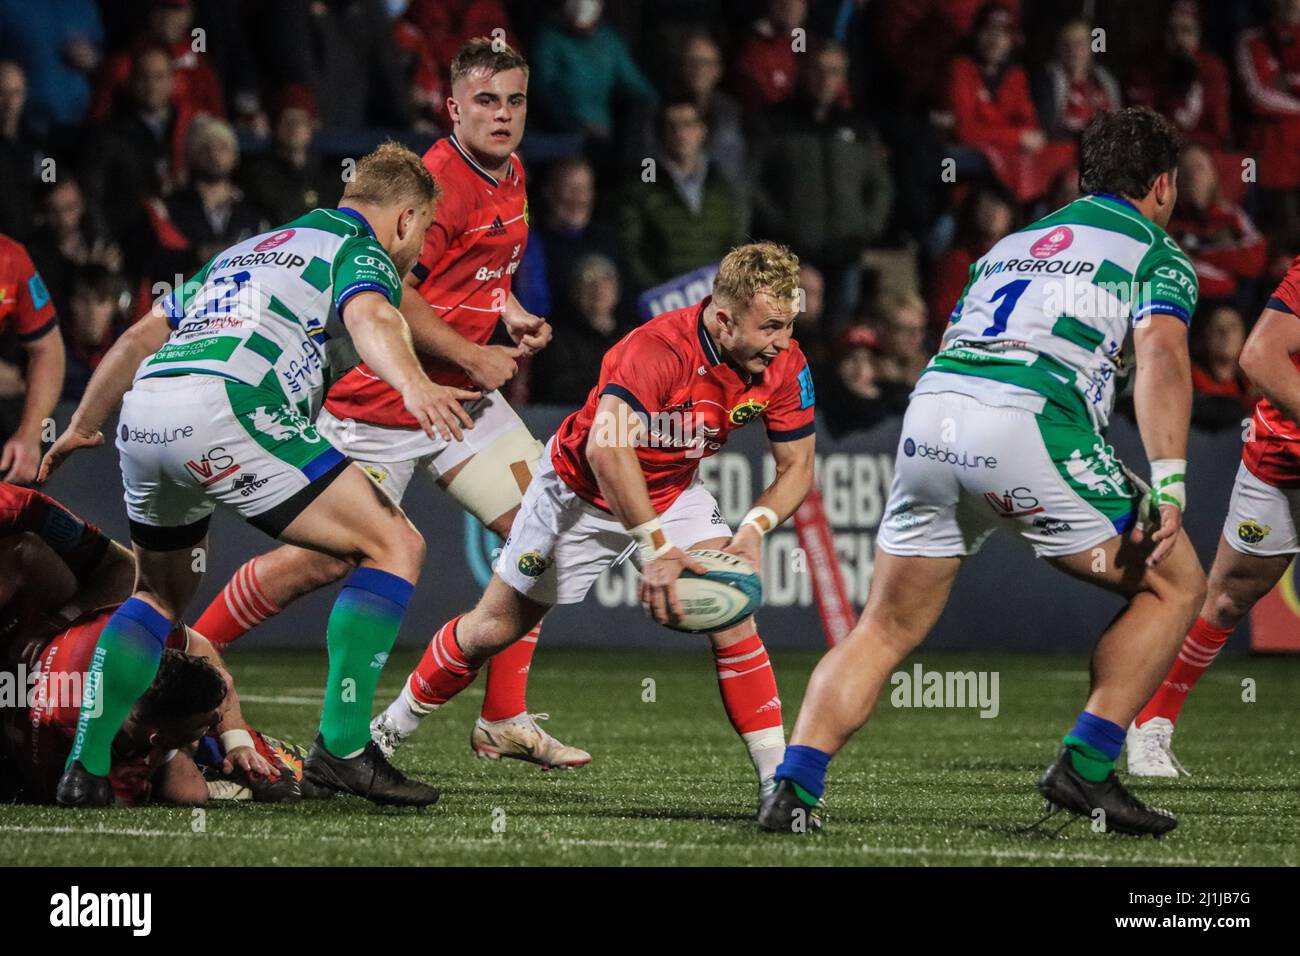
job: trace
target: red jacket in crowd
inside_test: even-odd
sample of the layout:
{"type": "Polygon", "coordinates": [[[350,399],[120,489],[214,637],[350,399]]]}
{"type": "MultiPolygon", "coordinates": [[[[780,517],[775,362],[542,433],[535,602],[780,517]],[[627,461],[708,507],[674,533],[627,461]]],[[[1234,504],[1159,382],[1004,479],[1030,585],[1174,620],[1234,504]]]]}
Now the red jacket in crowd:
{"type": "Polygon", "coordinates": [[[1219,202],[1202,211],[1180,203],[1167,231],[1189,257],[1196,269],[1201,297],[1206,299],[1227,298],[1235,294],[1240,281],[1260,278],[1268,266],[1268,245],[1242,208],[1225,202],[1219,202]]]}
{"type": "Polygon", "coordinates": [[[1262,188],[1288,190],[1300,187],[1300,28],[1272,26],[1244,31],[1237,42],[1237,66],[1243,89],[1251,109],[1246,148],[1248,153],[1259,160],[1258,181],[1262,188]]]}
{"type": "MultiPolygon", "coordinates": [[[[882,0],[877,29],[878,48],[903,78],[905,87],[900,91],[905,102],[923,101],[932,106],[942,105],[944,98],[944,81],[947,65],[969,37],[978,13],[989,0],[882,0]]],[[[1006,0],[1001,4],[1011,13],[1016,29],[1021,21],[1020,0],[1006,0]]]]}
{"type": "MultiPolygon", "coordinates": [[[[175,87],[172,101],[181,113],[189,115],[205,114],[225,118],[220,80],[204,54],[196,53],[191,46],[191,41],[187,37],[173,45],[169,51],[173,61],[175,87]]],[[[131,74],[135,59],[148,45],[114,54],[107,59],[91,107],[91,121],[101,122],[109,118],[118,98],[129,90],[131,74]]]]}
{"type": "Polygon", "coordinates": [[[1189,85],[1175,75],[1169,53],[1162,48],[1148,51],[1130,77],[1128,95],[1132,104],[1147,106],[1158,111],[1175,123],[1189,143],[1220,150],[1230,142],[1231,134],[1230,114],[1230,89],[1227,69],[1221,59],[1206,50],[1197,50],[1195,57],[1195,77],[1189,85]]]}

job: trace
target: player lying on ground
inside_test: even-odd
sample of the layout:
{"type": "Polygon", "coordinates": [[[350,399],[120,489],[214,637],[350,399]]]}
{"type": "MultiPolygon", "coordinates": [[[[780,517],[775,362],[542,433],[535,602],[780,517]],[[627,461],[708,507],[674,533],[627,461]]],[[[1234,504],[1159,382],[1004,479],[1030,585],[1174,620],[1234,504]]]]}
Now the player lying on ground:
{"type": "Polygon", "coordinates": [[[963,562],[997,526],[1012,527],[1057,569],[1127,598],[1127,606],[1103,633],[1091,660],[1092,685],[1084,709],[1037,786],[1051,804],[1085,816],[1100,810],[1109,831],[1161,834],[1176,826],[1173,816],[1148,809],[1120,784],[1113,770],[1128,725],[1164,674],[1206,591],[1203,572],[1181,525],[1191,394],[1187,331],[1196,300],[1194,268],[1163,230],[1175,205],[1179,138],[1171,124],[1151,111],[1128,109],[1101,115],[1082,137],[1081,199],[998,242],[975,266],[938,352],[922,375],[905,415],[895,475],[880,532],[869,602],[851,633],[816,666],[773,792],[759,810],[760,825],[780,831],[816,829],[829,760],[868,719],[888,676],[932,630],[963,562]],[[1113,401],[1113,382],[1131,325],[1137,361],[1135,396],[1140,433],[1152,468],[1151,509],[1141,504],[1142,490],[1101,438],[1113,401]],[[1159,527],[1150,534],[1141,525],[1157,506],[1159,527]]]}
{"type": "Polygon", "coordinates": [[[1197,617],[1165,679],[1127,731],[1128,773],[1140,776],[1177,777],[1182,768],[1171,750],[1172,733],[1185,699],[1233,631],[1254,605],[1275,586],[1300,548],[1300,414],[1300,262],[1297,258],[1267,303],[1244,346],[1239,360],[1243,371],[1264,395],[1257,405],[1248,432],[1217,552],[1208,577],[1208,593],[1197,617]]]}
{"type": "Polygon", "coordinates": [[[48,619],[69,621],[85,610],[124,600],[134,586],[135,562],[131,554],[96,528],[44,494],[0,481],[0,645],[20,627],[48,619]]]}
{"type": "Polygon", "coordinates": [[[437,800],[437,789],[405,777],[368,740],[371,698],[421,569],[425,544],[403,513],[313,427],[328,379],[361,359],[399,391],[406,409],[427,433],[450,435],[449,419],[466,415],[458,400],[480,397],[476,392],[434,385],[421,370],[398,309],[402,277],[417,259],[439,190],[415,153],[389,143],[359,161],[338,210],[316,209],[273,233],[256,236],[221,253],[120,337],[98,368],[71,422],[42,462],[42,479],[74,450],[103,443],[99,429],[124,395],[117,436],[127,508],[139,570],[136,591],[105,627],[91,668],[99,687],[94,709],[84,707],[57,799],[67,805],[100,805],[112,797],[107,776],[112,741],[132,706],[153,681],[164,642],[199,585],[209,518],[219,502],[273,537],[358,563],[333,606],[326,632],[330,663],[320,731],[303,771],[316,784],[383,803],[426,805],[437,800]]]}
{"type": "MultiPolygon", "coordinates": [[[[88,664],[103,625],[108,621],[111,611],[83,615],[80,608],[116,607],[131,595],[136,573],[133,555],[62,504],[36,491],[0,482],[0,666],[11,674],[34,673],[46,647],[57,641],[62,647],[72,643],[85,650],[84,663],[88,664]],[[76,629],[68,628],[71,620],[81,618],[76,629]]],[[[213,772],[222,772],[248,790],[248,795],[260,800],[275,800],[299,791],[297,770],[266,737],[244,724],[235,693],[230,693],[216,734],[204,752],[213,772]],[[271,767],[281,768],[279,777],[269,774],[271,767]],[[256,759],[259,753],[272,767],[256,759]]],[[[187,644],[184,635],[175,630],[169,640],[189,653],[208,658],[229,679],[214,648],[192,631],[187,644]]],[[[59,713],[51,709],[58,703],[47,696],[45,716],[61,717],[70,729],[75,729],[79,701],[59,713]]],[[[65,666],[69,656],[61,651],[58,660],[65,666]]],[[[67,752],[66,746],[58,759],[60,769],[67,752]]],[[[29,687],[29,682],[22,679],[16,686],[29,687]]]]}
{"type": "MultiPolygon", "coordinates": [[[[245,724],[233,681],[210,644],[191,630],[177,626],[168,636],[160,669],[149,689],[136,701],[112,743],[108,777],[116,802],[133,805],[149,801],[197,805],[209,799],[209,786],[197,762],[198,753],[223,778],[246,787],[254,799],[269,802],[294,802],[303,795],[292,768],[276,755],[264,738],[245,724]]],[[[116,608],[112,606],[88,612],[67,626],[24,628],[0,650],[0,659],[10,671],[31,676],[31,700],[5,714],[4,739],[5,756],[18,782],[17,799],[52,804],[76,733],[81,707],[92,693],[88,679],[97,645],[116,608]]]]}
{"type": "MultiPolygon", "coordinates": [[[[807,364],[792,336],[798,260],[783,248],[762,242],[735,248],[724,258],[711,297],[699,305],[662,314],[627,335],[604,356],[599,381],[582,408],[565,419],[549,443],[540,470],[528,488],[493,575],[476,609],[451,620],[438,631],[398,698],[373,722],[374,737],[388,753],[415,731],[421,720],[471,683],[481,666],[494,654],[526,636],[552,605],[580,603],[598,576],[630,548],[642,571],[641,602],[660,624],[681,616],[675,584],[683,569],[702,570],[682,549],[723,548],[761,570],[761,537],[795,511],[811,487],[814,455],[812,383],[807,364]],[[777,474],[733,536],[698,475],[699,461],[718,452],[732,430],[761,417],[766,423],[777,474]]],[[[762,787],[768,783],[785,747],[780,701],[765,647],[751,618],[710,635],[725,712],[749,751],[762,787]]]]}
{"type": "MultiPolygon", "coordinates": [[[[450,440],[428,436],[403,407],[400,396],[363,364],[332,387],[316,427],[331,443],[361,466],[397,504],[414,476],[423,471],[459,505],[504,539],[514,519],[524,489],[537,469],[542,447],[498,390],[516,373],[516,360],[548,345],[551,326],[522,308],[510,290],[529,235],[523,165],[514,152],[525,130],[528,68],[521,55],[483,37],[465,44],[451,64],[452,96],[447,100],[454,131],[427,152],[423,161],[443,189],[435,218],[426,235],[422,254],[409,275],[401,304],[427,375],[443,385],[482,389],[483,398],[465,405],[473,424],[450,440]],[[512,348],[487,344],[502,318],[517,345],[512,348]]],[[[195,627],[221,645],[227,644],[305,595],[345,577],[351,565],[315,551],[284,545],[243,565],[199,619],[195,627]]],[[[549,767],[585,765],[590,754],[564,744],[541,730],[526,706],[526,686],[540,626],[489,662],[482,710],[471,734],[471,748],[483,755],[516,757],[549,767]]]]}

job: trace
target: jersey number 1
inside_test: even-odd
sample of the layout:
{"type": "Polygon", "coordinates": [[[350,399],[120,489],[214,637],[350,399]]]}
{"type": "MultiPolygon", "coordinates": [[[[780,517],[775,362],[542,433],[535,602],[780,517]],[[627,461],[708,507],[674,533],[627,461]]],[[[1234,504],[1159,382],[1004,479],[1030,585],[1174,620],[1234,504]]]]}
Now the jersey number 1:
{"type": "Polygon", "coordinates": [[[1018,279],[1005,284],[990,296],[989,302],[1001,301],[993,316],[994,322],[982,332],[983,336],[999,336],[1005,331],[1009,318],[1021,296],[1030,283],[1030,279],[1018,279]]]}

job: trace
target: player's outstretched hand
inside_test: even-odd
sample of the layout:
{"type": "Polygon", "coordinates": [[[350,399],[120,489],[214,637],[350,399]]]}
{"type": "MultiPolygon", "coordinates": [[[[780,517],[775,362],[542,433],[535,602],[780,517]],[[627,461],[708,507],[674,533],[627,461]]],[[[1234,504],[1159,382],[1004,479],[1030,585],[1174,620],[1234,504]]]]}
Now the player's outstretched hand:
{"type": "Polygon", "coordinates": [[[406,409],[419,423],[421,427],[430,438],[459,441],[463,439],[462,426],[468,430],[473,427],[473,420],[461,403],[482,398],[482,392],[439,385],[426,379],[419,379],[405,389],[402,394],[406,409]]]}
{"type": "Polygon", "coordinates": [[[476,360],[472,367],[468,367],[464,370],[483,392],[491,392],[504,386],[517,373],[517,359],[528,353],[518,346],[487,345],[479,347],[476,360]]]}
{"type": "Polygon", "coordinates": [[[88,433],[70,427],[59,436],[41,461],[37,479],[41,483],[47,481],[56,469],[74,452],[83,448],[96,447],[104,443],[104,435],[98,430],[88,433]]]}
{"type": "Polygon", "coordinates": [[[1137,544],[1148,540],[1155,545],[1145,562],[1148,567],[1154,567],[1169,554],[1177,540],[1182,525],[1182,510],[1176,506],[1171,504],[1163,504],[1159,506],[1160,526],[1153,531],[1144,531],[1140,523],[1134,526],[1133,539],[1137,544]]]}
{"type": "Polygon", "coordinates": [[[752,524],[745,524],[733,536],[731,540],[722,550],[726,553],[733,554],[745,560],[755,572],[761,575],[762,563],[762,537],[752,524]]]}
{"type": "Polygon", "coordinates": [[[253,747],[242,746],[231,749],[226,755],[222,770],[227,775],[241,774],[249,781],[255,778],[270,782],[279,779],[278,771],[260,754],[253,747]]]}
{"type": "Polygon", "coordinates": [[[705,567],[681,549],[674,547],[655,560],[649,562],[643,567],[640,588],[640,598],[643,608],[657,623],[666,624],[682,617],[682,609],[677,596],[676,582],[684,569],[702,574],[708,571],[705,567]]]}

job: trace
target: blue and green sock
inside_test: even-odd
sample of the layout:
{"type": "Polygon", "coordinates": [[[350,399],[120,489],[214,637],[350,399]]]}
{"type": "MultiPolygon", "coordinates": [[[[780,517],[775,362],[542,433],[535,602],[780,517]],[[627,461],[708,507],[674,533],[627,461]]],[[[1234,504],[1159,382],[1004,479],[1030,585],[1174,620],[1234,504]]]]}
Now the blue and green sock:
{"type": "Polygon", "coordinates": [[[65,766],[78,759],[91,774],[106,776],[110,771],[112,743],[138,698],[146,692],[156,676],[164,647],[172,627],[171,622],[145,601],[132,596],[115,611],[101,633],[88,671],[74,743],[65,766]]]}
{"type": "Polygon", "coordinates": [[[1117,724],[1084,711],[1079,716],[1073,728],[1062,741],[1069,750],[1072,766],[1084,779],[1094,782],[1105,780],[1111,773],[1125,741],[1125,729],[1117,724]]]}
{"type": "Polygon", "coordinates": [[[831,755],[815,748],[801,745],[793,745],[786,748],[783,760],[775,772],[775,779],[780,780],[787,780],[793,784],[800,799],[811,806],[819,801],[825,790],[825,779],[831,755]]]}

